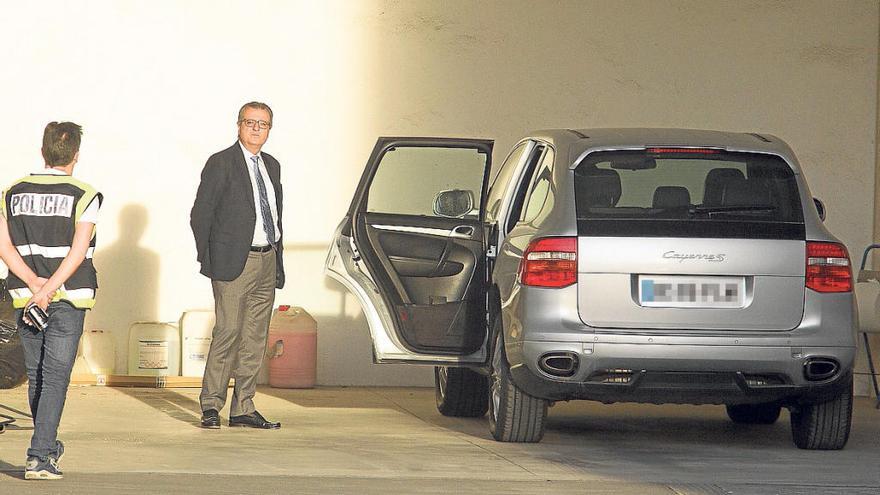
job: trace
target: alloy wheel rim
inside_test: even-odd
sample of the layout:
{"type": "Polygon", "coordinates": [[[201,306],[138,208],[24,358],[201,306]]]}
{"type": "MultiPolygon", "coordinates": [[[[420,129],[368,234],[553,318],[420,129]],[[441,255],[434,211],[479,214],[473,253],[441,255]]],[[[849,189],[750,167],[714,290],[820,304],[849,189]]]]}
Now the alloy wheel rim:
{"type": "MultiPolygon", "coordinates": [[[[500,403],[500,365],[501,367],[500,351],[496,349],[492,359],[491,386],[491,394],[492,418],[497,425],[500,403]]],[[[501,346],[496,346],[496,348],[500,347],[501,346]]]]}
{"type": "Polygon", "coordinates": [[[498,419],[498,412],[500,404],[500,385],[497,377],[493,371],[491,391],[492,413],[493,420],[497,423],[498,419]]]}
{"type": "Polygon", "coordinates": [[[438,380],[440,396],[445,399],[446,395],[446,391],[448,378],[448,371],[446,367],[441,366],[438,370],[438,380]]]}

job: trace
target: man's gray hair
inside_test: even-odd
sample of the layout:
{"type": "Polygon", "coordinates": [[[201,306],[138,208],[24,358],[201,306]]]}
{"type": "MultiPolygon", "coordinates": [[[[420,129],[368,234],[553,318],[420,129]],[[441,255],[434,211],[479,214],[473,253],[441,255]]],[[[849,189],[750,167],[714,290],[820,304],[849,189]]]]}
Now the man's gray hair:
{"type": "Polygon", "coordinates": [[[260,109],[268,112],[269,116],[269,122],[271,127],[273,119],[273,113],[271,109],[267,104],[261,102],[254,101],[244,104],[240,109],[238,115],[237,123],[241,123],[243,119],[243,115],[246,108],[260,109]]]}

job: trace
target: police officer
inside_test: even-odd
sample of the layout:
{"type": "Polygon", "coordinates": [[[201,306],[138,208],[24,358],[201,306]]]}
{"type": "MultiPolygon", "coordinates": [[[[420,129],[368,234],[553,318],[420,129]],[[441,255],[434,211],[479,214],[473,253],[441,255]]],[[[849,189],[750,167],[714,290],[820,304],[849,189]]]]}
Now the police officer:
{"type": "Polygon", "coordinates": [[[102,197],[92,186],[71,177],[78,160],[82,129],[73,122],[51,122],[44,129],[42,152],[46,169],[16,181],[4,192],[0,218],[0,255],[9,268],[8,288],[13,300],[20,332],[29,382],[28,393],[34,428],[25,468],[25,479],[62,479],[59,463],[65,447],[56,437],[79,341],[83,330],[85,311],[94,306],[97,281],[92,258],[95,247],[95,227],[102,197]],[[49,314],[43,327],[22,313],[32,304],[49,314]]]}

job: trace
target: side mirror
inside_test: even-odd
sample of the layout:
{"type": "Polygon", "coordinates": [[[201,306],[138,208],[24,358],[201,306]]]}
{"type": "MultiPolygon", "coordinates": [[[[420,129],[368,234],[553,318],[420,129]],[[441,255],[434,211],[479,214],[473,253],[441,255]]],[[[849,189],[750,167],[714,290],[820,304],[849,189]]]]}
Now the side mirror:
{"type": "Polygon", "coordinates": [[[474,199],[472,191],[468,190],[446,190],[438,193],[435,198],[433,204],[433,211],[436,215],[451,218],[458,218],[463,216],[472,210],[474,203],[474,199]]]}
{"type": "Polygon", "coordinates": [[[823,202],[817,198],[813,197],[813,201],[815,205],[819,216],[822,221],[824,222],[826,218],[826,210],[823,202]]]}

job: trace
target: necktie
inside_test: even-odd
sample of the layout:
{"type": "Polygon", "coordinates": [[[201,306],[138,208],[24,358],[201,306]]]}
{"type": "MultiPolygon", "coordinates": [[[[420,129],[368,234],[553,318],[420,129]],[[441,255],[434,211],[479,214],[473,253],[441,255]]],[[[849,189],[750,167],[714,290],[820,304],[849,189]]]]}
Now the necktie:
{"type": "Polygon", "coordinates": [[[257,155],[251,157],[254,175],[259,195],[260,210],[263,223],[263,229],[270,245],[275,245],[275,226],[267,196],[267,192],[264,180],[258,166],[259,158],[257,155]]]}

